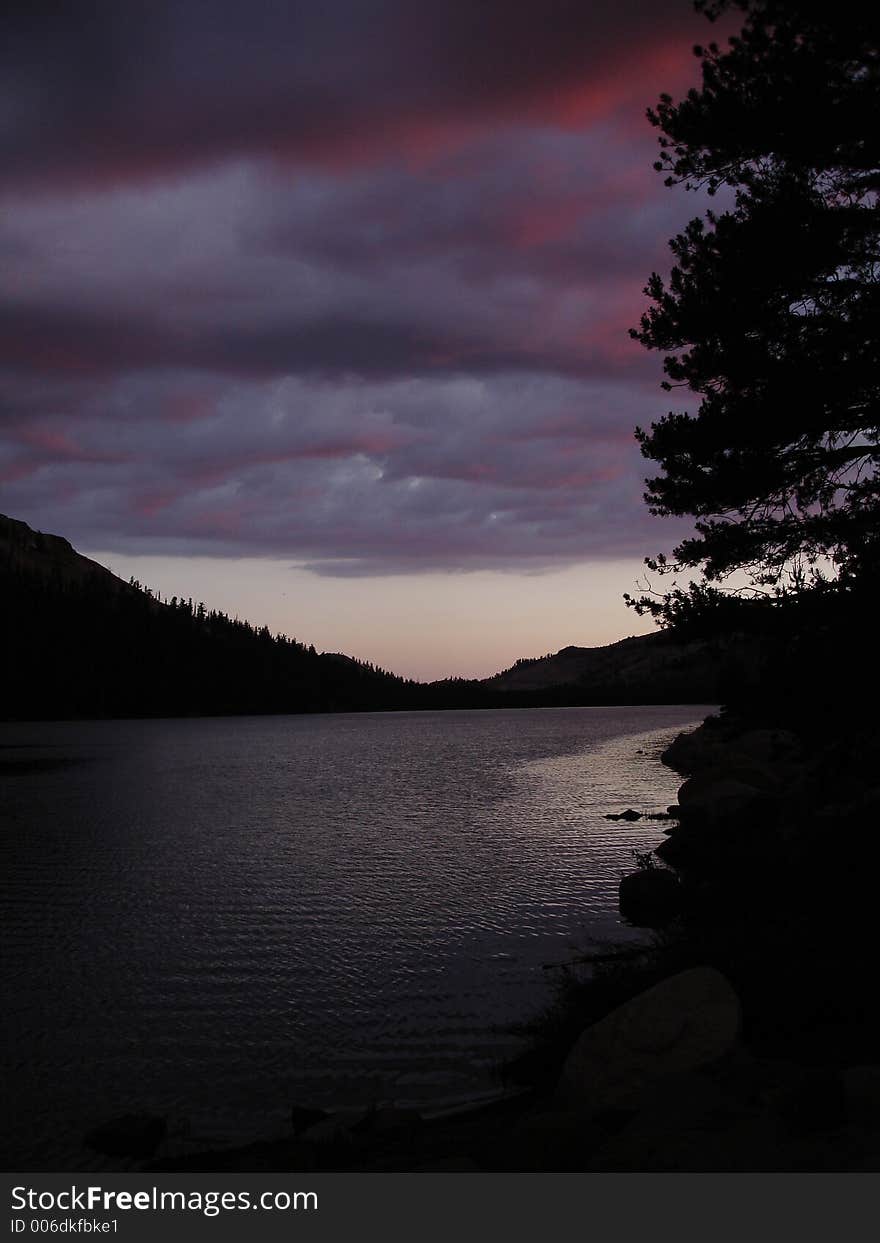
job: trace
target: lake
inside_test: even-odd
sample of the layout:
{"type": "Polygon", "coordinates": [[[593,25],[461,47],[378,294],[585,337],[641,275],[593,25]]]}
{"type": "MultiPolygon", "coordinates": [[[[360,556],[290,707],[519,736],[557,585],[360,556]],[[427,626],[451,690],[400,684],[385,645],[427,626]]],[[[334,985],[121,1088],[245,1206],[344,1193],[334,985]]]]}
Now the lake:
{"type": "Polygon", "coordinates": [[[632,853],[660,842],[662,824],[607,821],[604,814],[628,807],[657,812],[673,800],[681,779],[660,764],[659,752],[676,733],[704,718],[709,707],[643,707],[394,713],[0,725],[0,861],[2,865],[3,973],[11,1105],[5,1169],[88,1169],[82,1137],[90,1127],[124,1112],[162,1112],[201,1146],[267,1138],[285,1129],[291,1103],[341,1105],[371,1102],[441,1106],[494,1090],[498,1063],[522,1045],[506,1027],[541,1010],[551,996],[552,969],[601,939],[619,941],[643,935],[621,923],[616,908],[617,881],[633,864],[632,853]]]}

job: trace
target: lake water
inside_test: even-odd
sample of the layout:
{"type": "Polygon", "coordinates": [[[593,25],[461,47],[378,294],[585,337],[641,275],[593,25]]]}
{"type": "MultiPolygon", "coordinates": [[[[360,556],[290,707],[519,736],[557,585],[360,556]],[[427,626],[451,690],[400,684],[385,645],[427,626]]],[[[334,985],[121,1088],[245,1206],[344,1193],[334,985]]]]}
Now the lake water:
{"type": "Polygon", "coordinates": [[[535,1014],[551,997],[549,963],[569,959],[596,940],[638,937],[616,915],[616,884],[638,851],[661,841],[661,824],[609,822],[604,813],[623,809],[664,810],[681,780],[659,763],[659,751],[679,730],[702,719],[709,708],[663,706],[0,725],[0,863],[2,867],[3,987],[13,1121],[6,1126],[6,1169],[76,1169],[90,1165],[81,1140],[87,1129],[119,1113],[148,1111],[188,1120],[194,1143],[244,1142],[284,1131],[291,1102],[339,1105],[376,1101],[439,1106],[493,1089],[495,1067],[520,1044],[504,1026],[535,1014]]]}

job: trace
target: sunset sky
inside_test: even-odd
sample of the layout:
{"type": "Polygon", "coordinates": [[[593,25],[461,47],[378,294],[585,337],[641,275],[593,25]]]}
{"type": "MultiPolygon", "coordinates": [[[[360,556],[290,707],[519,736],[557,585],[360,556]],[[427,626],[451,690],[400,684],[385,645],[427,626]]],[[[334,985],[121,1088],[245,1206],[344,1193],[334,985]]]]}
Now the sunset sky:
{"type": "Polygon", "coordinates": [[[699,81],[692,45],[719,34],[683,0],[445,0],[423,5],[407,0],[91,0],[69,5],[29,0],[7,17],[0,47],[3,105],[0,132],[0,511],[70,539],[79,550],[168,594],[184,594],[311,642],[417,677],[490,674],[521,656],[604,642],[652,628],[623,607],[646,555],[669,547],[685,526],[651,518],[641,500],[646,464],[631,434],[666,411],[660,360],[627,338],[645,303],[642,289],[652,270],[669,270],[668,239],[704,205],[653,172],[657,138],[644,115],[662,90],[677,95],[699,81]]]}

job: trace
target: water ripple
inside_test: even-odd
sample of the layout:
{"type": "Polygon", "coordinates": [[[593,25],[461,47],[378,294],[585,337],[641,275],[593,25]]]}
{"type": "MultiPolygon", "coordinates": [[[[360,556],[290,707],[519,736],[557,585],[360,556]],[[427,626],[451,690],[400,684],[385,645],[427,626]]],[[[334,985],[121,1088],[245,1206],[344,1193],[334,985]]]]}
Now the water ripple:
{"type": "Polygon", "coordinates": [[[276,1127],[293,1099],[329,1104],[376,1100],[436,1103],[487,1089],[492,1067],[516,1045],[500,1028],[537,1010],[547,1000],[545,962],[565,959],[591,939],[633,937],[616,915],[617,878],[661,836],[658,824],[608,822],[604,814],[627,806],[660,811],[674,796],[678,779],[659,764],[659,750],[676,732],[706,714],[701,708],[653,707],[30,725],[0,727],[0,742],[16,748],[15,779],[0,780],[0,903],[13,1115],[7,1168],[84,1169],[93,1158],[80,1148],[83,1132],[115,1113],[145,1110],[200,1117],[208,1131],[232,1141],[254,1137],[258,1118],[276,1127]]]}

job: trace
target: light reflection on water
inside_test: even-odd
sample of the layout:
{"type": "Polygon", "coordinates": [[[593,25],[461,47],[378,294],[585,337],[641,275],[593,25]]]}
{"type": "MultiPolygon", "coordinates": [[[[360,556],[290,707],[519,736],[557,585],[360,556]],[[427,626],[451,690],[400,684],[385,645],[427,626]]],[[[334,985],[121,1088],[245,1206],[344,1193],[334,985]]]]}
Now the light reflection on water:
{"type": "Polygon", "coordinates": [[[629,806],[657,812],[673,800],[679,779],[659,764],[659,750],[681,729],[702,719],[708,709],[688,706],[0,725],[0,797],[4,975],[14,1117],[6,1168],[75,1169],[84,1159],[79,1143],[87,1128],[118,1113],[145,1110],[189,1117],[216,1142],[250,1139],[284,1126],[290,1103],[438,1102],[487,1090],[495,1066],[517,1043],[497,1027],[528,1016],[548,1000],[546,962],[564,960],[592,940],[638,936],[618,921],[616,881],[632,864],[632,853],[658,843],[660,824],[608,822],[603,815],[629,806]]]}

